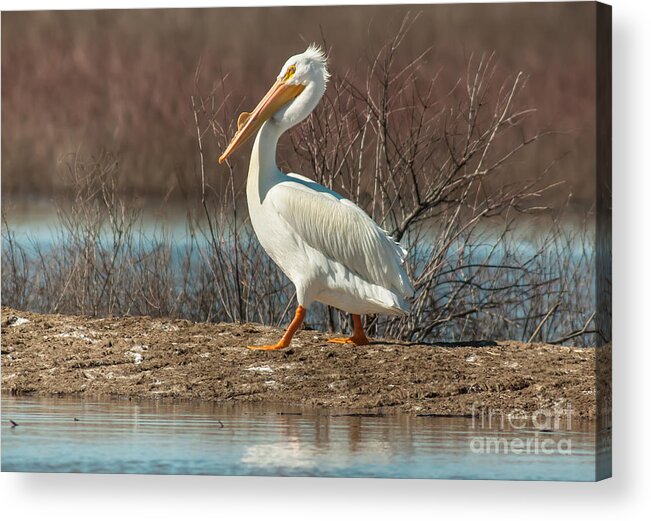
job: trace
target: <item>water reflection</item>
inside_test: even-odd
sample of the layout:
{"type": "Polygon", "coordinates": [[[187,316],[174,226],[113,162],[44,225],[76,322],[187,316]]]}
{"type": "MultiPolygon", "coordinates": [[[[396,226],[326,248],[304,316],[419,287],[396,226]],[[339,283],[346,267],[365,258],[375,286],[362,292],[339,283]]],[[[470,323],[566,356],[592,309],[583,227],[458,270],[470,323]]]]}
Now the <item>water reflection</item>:
{"type": "Polygon", "coordinates": [[[594,480],[595,448],[594,424],[572,424],[573,432],[540,433],[532,430],[504,431],[483,429],[466,418],[422,418],[401,414],[381,417],[338,416],[328,410],[247,405],[233,406],[199,403],[174,403],[116,401],[100,403],[67,399],[42,399],[2,397],[2,471],[254,475],[440,478],[594,480]],[[537,439],[542,436],[552,445],[560,440],[569,440],[572,453],[480,453],[472,448],[477,439],[497,439],[509,444],[522,438],[537,439]],[[11,428],[10,419],[19,424],[11,428]]]}

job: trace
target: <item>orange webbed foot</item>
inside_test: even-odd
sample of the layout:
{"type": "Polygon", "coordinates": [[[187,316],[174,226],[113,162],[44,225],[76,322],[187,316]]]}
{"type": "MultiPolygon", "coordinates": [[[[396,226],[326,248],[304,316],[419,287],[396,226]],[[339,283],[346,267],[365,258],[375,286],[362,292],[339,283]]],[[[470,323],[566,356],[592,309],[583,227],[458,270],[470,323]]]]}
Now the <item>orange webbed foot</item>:
{"type": "Polygon", "coordinates": [[[288,346],[283,344],[284,343],[279,342],[279,343],[271,345],[267,345],[253,346],[251,345],[247,346],[247,349],[252,350],[268,351],[284,349],[288,346]]]}
{"type": "Polygon", "coordinates": [[[339,337],[329,338],[327,341],[331,343],[348,344],[352,344],[356,346],[369,345],[370,343],[366,336],[361,337],[353,336],[351,337],[339,337]]]}
{"type": "Polygon", "coordinates": [[[289,346],[294,335],[301,325],[305,317],[306,309],[299,305],[297,308],[295,316],[282,339],[275,344],[270,345],[252,346],[250,345],[246,347],[251,350],[256,350],[267,351],[280,350],[289,347],[289,346]]]}

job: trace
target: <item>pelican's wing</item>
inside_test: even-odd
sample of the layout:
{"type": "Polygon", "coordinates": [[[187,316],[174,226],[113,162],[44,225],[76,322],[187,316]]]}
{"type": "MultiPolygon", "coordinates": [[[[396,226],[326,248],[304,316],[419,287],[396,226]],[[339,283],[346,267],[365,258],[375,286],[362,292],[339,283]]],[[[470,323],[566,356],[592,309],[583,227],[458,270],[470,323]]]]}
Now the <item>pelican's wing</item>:
{"type": "Polygon", "coordinates": [[[274,187],[271,201],[278,213],[303,241],[329,258],[341,264],[368,282],[394,291],[404,296],[412,296],[413,288],[402,266],[407,252],[397,243],[360,208],[350,201],[307,178],[294,174],[289,174],[291,180],[280,183],[274,187]]]}

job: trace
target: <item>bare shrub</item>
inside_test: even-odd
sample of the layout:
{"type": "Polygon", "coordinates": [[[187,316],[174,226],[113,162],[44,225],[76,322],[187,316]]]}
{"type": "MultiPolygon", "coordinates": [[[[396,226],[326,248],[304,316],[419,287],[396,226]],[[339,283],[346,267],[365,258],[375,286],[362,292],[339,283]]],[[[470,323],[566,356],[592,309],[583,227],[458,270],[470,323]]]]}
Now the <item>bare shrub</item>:
{"type": "MultiPolygon", "coordinates": [[[[495,338],[586,344],[598,342],[594,332],[594,254],[590,219],[569,227],[562,219],[562,208],[549,208],[538,203],[551,186],[545,176],[554,166],[553,162],[540,171],[528,171],[523,153],[551,133],[530,131],[525,123],[534,110],[519,101],[527,80],[523,73],[501,74],[492,55],[470,56],[466,73],[443,96],[436,77],[424,80],[421,68],[426,53],[398,66],[394,59],[413,20],[407,18],[399,32],[368,61],[365,75],[335,75],[322,103],[304,124],[293,130],[278,152],[281,166],[304,173],[355,201],[409,250],[407,266],[417,291],[408,317],[367,317],[367,324],[374,335],[420,341],[495,338]],[[510,172],[518,165],[523,173],[516,179],[510,172]]],[[[281,325],[288,320],[295,289],[260,248],[243,209],[242,161],[227,165],[215,176],[206,150],[223,149],[229,141],[240,106],[224,78],[206,95],[197,91],[190,100],[196,144],[198,200],[189,192],[185,240],[173,239],[163,231],[144,227],[142,215],[117,195],[117,162],[109,155],[89,163],[72,160],[69,179],[75,193],[74,204],[59,211],[59,232],[53,249],[33,243],[31,251],[20,245],[3,220],[3,302],[17,307],[96,315],[129,313],[176,316],[209,321],[252,321],[281,325]]],[[[345,328],[346,317],[318,304],[308,316],[308,325],[321,329],[345,328]]]]}
{"type": "MultiPolygon", "coordinates": [[[[500,334],[532,340],[557,325],[571,303],[577,271],[568,271],[574,251],[576,237],[564,237],[560,219],[561,210],[538,205],[544,193],[552,187],[545,179],[553,164],[538,172],[527,172],[521,153],[552,132],[526,132],[525,121],[535,110],[520,104],[519,97],[527,82],[523,72],[500,78],[493,55],[471,56],[465,76],[442,98],[435,77],[424,83],[420,69],[424,54],[399,67],[393,60],[413,21],[407,18],[397,35],[374,55],[361,82],[335,76],[330,93],[304,126],[291,135],[293,150],[300,156],[299,171],[312,171],[319,182],[342,193],[363,207],[409,250],[409,266],[416,290],[412,313],[403,319],[377,317],[372,321],[377,333],[417,340],[429,339],[436,332],[446,338],[500,334]],[[532,214],[548,214],[547,234],[540,237],[540,244],[523,247],[521,230],[532,214]],[[520,162],[522,173],[519,179],[503,173],[520,162]],[[557,301],[550,298],[552,289],[559,294],[557,301]]],[[[594,259],[585,257],[585,247],[577,269],[585,270],[594,259]]]]}

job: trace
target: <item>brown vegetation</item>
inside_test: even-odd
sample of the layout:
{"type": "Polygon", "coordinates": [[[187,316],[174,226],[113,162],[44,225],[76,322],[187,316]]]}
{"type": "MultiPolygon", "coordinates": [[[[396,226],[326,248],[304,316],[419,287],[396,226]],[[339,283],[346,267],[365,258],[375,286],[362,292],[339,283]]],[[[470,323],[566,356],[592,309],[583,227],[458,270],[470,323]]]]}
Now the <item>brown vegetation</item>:
{"type": "MultiPolygon", "coordinates": [[[[434,339],[501,338],[595,345],[599,340],[595,333],[593,214],[568,227],[562,216],[570,198],[559,196],[568,186],[556,183],[563,149],[557,127],[541,126],[540,112],[531,99],[531,78],[519,68],[505,70],[492,53],[468,53],[462,67],[432,69],[432,50],[428,50],[419,29],[424,20],[444,12],[427,10],[402,17],[394,35],[364,46],[367,55],[336,66],[328,93],[313,115],[282,143],[279,158],[282,167],[308,174],[359,204],[408,248],[408,269],[416,289],[412,313],[405,318],[368,317],[370,334],[420,342],[434,339]],[[546,225],[534,233],[527,227],[542,215],[546,225]]],[[[201,321],[260,322],[277,326],[287,320],[294,290],[261,249],[241,208],[246,157],[241,156],[212,177],[213,159],[227,144],[244,97],[231,76],[208,69],[213,83],[207,86],[204,64],[192,76],[192,95],[176,92],[174,108],[168,115],[185,130],[171,132],[178,142],[167,147],[164,121],[156,122],[151,130],[129,110],[130,96],[118,96],[128,117],[130,145],[115,154],[73,154],[63,163],[68,170],[61,187],[71,200],[58,203],[58,221],[52,246],[24,241],[3,218],[2,302],[20,309],[102,316],[128,313],[180,317],[201,321]],[[176,187],[186,200],[185,238],[173,240],[164,229],[147,227],[132,193],[153,186],[176,187]],[[133,162],[175,158],[195,163],[191,169],[176,170],[174,184],[169,183],[169,167],[134,166],[133,162]],[[134,171],[162,176],[133,175],[134,171]]],[[[346,317],[317,305],[307,320],[318,329],[345,329],[346,317]]],[[[109,86],[97,84],[98,97],[89,96],[83,103],[98,103],[106,91],[121,90],[122,60],[106,66],[109,86]]],[[[80,20],[110,20],[126,24],[123,12],[109,15],[69,14],[73,28],[85,27],[80,20]]],[[[195,11],[153,12],[150,18],[187,23],[195,11]]],[[[149,78],[147,65],[123,80],[142,86],[143,78],[149,78]]],[[[140,92],[158,103],[167,90],[157,91],[153,82],[140,92]]],[[[126,32],[118,47],[141,35],[126,32]]],[[[43,14],[40,23],[50,24],[59,15],[43,14]]],[[[313,10],[279,10],[297,16],[313,10]]],[[[76,105],[61,98],[60,108],[68,103],[72,115],[76,105]]],[[[105,124],[97,109],[92,121],[105,124]]],[[[243,11],[215,10],[220,16],[243,11]]],[[[332,53],[338,48],[323,34],[332,53]]],[[[73,33],[85,42],[86,30],[73,33]]],[[[12,165],[3,170],[3,183],[12,165]]],[[[548,95],[538,101],[547,107],[548,95]]]]}
{"type": "MultiPolygon", "coordinates": [[[[551,166],[550,181],[569,181],[549,196],[551,201],[571,194],[587,208],[594,200],[594,119],[595,35],[594,4],[546,4],[317,7],[43,12],[6,12],[2,17],[2,200],[67,191],[56,172],[72,153],[97,156],[103,150],[118,156],[123,173],[119,188],[132,194],[198,199],[196,147],[190,96],[223,88],[231,96],[217,100],[221,118],[233,118],[239,106],[251,107],[275,76],[284,59],[313,41],[325,43],[330,53],[333,73],[340,78],[355,78],[365,71],[390,33],[395,34],[408,12],[418,17],[394,58],[395,68],[402,69],[417,56],[423,56],[414,82],[438,79],[430,96],[441,110],[455,108],[444,101],[467,68],[471,54],[476,58],[495,52],[500,77],[521,70],[529,81],[521,100],[522,106],[537,109],[522,130],[549,129],[560,132],[527,152],[504,172],[510,180],[551,166]]],[[[213,161],[221,150],[216,140],[206,140],[207,173],[211,178],[224,175],[213,161]]],[[[242,186],[246,160],[243,156],[234,164],[235,185],[242,186]]],[[[281,160],[298,171],[299,166],[289,148],[280,151],[281,160]]],[[[506,153],[511,143],[504,141],[497,145],[496,153],[506,153]]],[[[332,99],[337,95],[334,83],[327,93],[332,99]]]]}
{"type": "MultiPolygon", "coordinates": [[[[394,68],[393,58],[409,27],[408,23],[383,47],[360,83],[334,78],[336,96],[327,98],[292,141],[295,154],[320,182],[347,195],[364,208],[408,248],[408,269],[417,292],[408,317],[369,317],[370,334],[420,341],[443,338],[453,340],[484,337],[596,344],[593,286],[594,261],[589,218],[573,228],[564,225],[556,213],[537,236],[522,231],[531,215],[550,212],[538,202],[550,188],[544,172],[506,184],[503,170],[539,141],[542,134],[520,135],[531,110],[521,108],[522,74],[498,80],[490,55],[471,59],[459,91],[449,94],[455,109],[444,110],[430,97],[436,80],[418,86],[416,79],[423,57],[417,57],[402,69],[394,68]],[[368,180],[363,164],[372,165],[372,184],[368,180]]],[[[130,313],[190,318],[194,320],[259,322],[279,325],[285,321],[293,304],[294,289],[261,249],[239,207],[241,196],[232,165],[227,163],[223,186],[217,189],[206,176],[204,143],[210,138],[224,146],[231,134],[218,100],[228,96],[214,92],[205,97],[192,97],[200,171],[201,205],[189,205],[184,239],[173,239],[162,229],[146,227],[141,213],[118,193],[118,161],[108,155],[86,162],[77,158],[68,164],[72,205],[60,205],[54,245],[26,244],[5,220],[3,227],[3,302],[21,309],[85,314],[95,316],[130,313]]],[[[307,320],[320,329],[346,329],[346,316],[316,305],[307,320]]]]}

